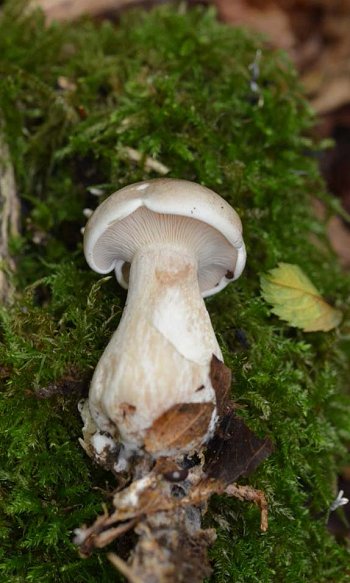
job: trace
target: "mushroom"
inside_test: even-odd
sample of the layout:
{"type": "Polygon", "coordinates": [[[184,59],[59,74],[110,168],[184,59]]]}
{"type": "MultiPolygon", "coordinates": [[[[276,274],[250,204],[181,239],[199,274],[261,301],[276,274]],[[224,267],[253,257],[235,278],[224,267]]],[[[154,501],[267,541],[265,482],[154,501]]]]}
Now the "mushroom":
{"type": "Polygon", "coordinates": [[[155,457],[188,453],[199,448],[213,433],[218,416],[216,388],[211,375],[213,359],[222,364],[223,358],[203,298],[214,294],[239,277],[244,267],[246,258],[241,222],[235,210],[217,194],[207,188],[185,180],[169,179],[156,179],[127,186],[111,195],[95,211],[87,223],[84,235],[84,248],[86,259],[91,268],[102,275],[114,269],[119,284],[128,290],[127,300],[119,326],[102,355],[92,379],[89,395],[89,408],[96,426],[123,444],[125,451],[134,452],[143,449],[155,457]]]}

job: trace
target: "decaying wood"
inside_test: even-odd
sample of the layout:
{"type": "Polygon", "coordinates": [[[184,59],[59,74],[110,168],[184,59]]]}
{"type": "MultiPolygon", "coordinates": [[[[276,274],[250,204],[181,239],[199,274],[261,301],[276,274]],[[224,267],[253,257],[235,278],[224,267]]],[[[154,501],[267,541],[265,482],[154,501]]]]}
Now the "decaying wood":
{"type": "Polygon", "coordinates": [[[15,263],[10,254],[9,247],[10,238],[19,234],[19,228],[20,206],[17,194],[14,172],[8,145],[5,138],[2,121],[0,119],[0,303],[10,301],[13,290],[11,283],[11,273],[15,268],[15,263]]]}

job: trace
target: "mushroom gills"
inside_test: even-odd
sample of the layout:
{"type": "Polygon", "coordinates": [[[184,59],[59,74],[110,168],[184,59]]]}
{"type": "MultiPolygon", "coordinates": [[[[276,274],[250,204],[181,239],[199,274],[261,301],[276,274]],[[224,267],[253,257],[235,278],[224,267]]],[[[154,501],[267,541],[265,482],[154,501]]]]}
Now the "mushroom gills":
{"type": "Polygon", "coordinates": [[[142,206],[123,219],[112,221],[96,242],[93,253],[94,262],[100,266],[101,271],[115,269],[117,279],[121,286],[127,289],[130,269],[130,265],[137,250],[147,245],[167,243],[177,245],[185,245],[196,256],[198,264],[198,275],[199,285],[202,295],[209,295],[208,290],[219,287],[221,282],[233,279],[237,258],[237,252],[222,234],[211,226],[198,219],[184,216],[156,213],[142,206]]]}

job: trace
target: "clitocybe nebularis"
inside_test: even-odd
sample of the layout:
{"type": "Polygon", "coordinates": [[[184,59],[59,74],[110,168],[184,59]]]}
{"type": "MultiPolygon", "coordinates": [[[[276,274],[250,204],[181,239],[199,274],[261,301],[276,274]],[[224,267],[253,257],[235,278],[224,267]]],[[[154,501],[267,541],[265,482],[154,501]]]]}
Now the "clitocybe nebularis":
{"type": "Polygon", "coordinates": [[[104,275],[115,269],[118,282],[128,290],[126,305],[118,328],[112,337],[95,370],[89,393],[89,410],[97,427],[122,443],[127,451],[138,451],[143,448],[155,457],[188,453],[199,448],[213,433],[218,416],[217,392],[212,376],[212,362],[221,363],[223,359],[203,298],[214,294],[239,277],[244,267],[246,256],[240,219],[234,209],[217,194],[207,188],[188,181],[172,179],[157,179],[128,186],[113,194],[97,208],[87,223],[84,235],[85,256],[91,268],[104,275]]]}

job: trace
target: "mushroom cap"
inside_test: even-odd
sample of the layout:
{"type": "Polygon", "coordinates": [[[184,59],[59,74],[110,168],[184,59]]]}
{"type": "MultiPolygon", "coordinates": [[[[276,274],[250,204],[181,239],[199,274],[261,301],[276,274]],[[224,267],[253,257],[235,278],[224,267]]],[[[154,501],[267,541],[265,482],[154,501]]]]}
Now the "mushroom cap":
{"type": "Polygon", "coordinates": [[[165,178],[136,183],[123,188],[111,195],[99,205],[90,218],[84,232],[84,250],[86,259],[90,267],[98,273],[105,274],[114,269],[119,283],[124,287],[128,287],[123,267],[132,261],[133,255],[141,248],[148,244],[167,242],[194,250],[198,261],[198,279],[201,292],[204,297],[215,294],[241,275],[245,265],[246,253],[242,233],[242,222],[235,210],[221,197],[210,189],[190,181],[165,178]]]}

